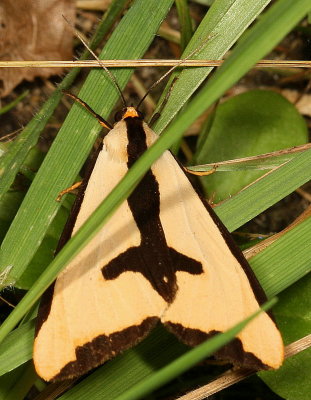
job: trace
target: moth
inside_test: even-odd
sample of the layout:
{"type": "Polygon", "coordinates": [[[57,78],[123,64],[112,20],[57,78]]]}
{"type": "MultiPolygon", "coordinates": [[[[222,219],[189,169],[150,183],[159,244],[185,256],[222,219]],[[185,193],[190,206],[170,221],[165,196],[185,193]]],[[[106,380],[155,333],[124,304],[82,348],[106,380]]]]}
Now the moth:
{"type": "MultiPolygon", "coordinates": [[[[44,295],[38,315],[33,357],[37,374],[47,381],[53,381],[69,379],[83,374],[143,340],[159,321],[180,340],[190,346],[195,346],[217,333],[225,331],[257,310],[266,298],[252,270],[222,223],[205,200],[196,193],[184,171],[170,152],[166,151],[152,166],[131,194],[99,232],[60,274],[55,282],[44,295]]],[[[124,107],[116,116],[116,123],[104,138],[95,163],[89,171],[75,205],[62,243],[74,234],[127,172],[135,162],[158,138],[144,121],[142,113],[135,107],[124,107]]],[[[261,313],[230,343],[217,352],[215,356],[239,366],[255,369],[279,368],[283,359],[283,345],[281,335],[269,314],[261,313]]],[[[105,126],[110,126],[79,99],[75,99],[87,107],[105,126]]]]}

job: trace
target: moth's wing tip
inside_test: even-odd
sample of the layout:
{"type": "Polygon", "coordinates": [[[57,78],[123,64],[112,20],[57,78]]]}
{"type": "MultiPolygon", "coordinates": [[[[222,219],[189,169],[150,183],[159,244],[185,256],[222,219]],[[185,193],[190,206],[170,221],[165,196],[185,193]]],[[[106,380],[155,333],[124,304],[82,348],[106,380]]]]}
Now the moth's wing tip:
{"type": "MultiPolygon", "coordinates": [[[[121,331],[112,334],[108,336],[104,335],[99,335],[89,342],[75,349],[76,359],[68,362],[64,361],[61,368],[55,369],[52,372],[51,366],[44,362],[40,361],[36,354],[37,348],[35,339],[34,352],[34,363],[37,374],[44,380],[48,382],[52,382],[68,380],[81,376],[122,352],[134,346],[146,337],[150,331],[160,319],[157,317],[148,317],[138,325],[131,326],[121,331]]],[[[44,360],[44,356],[40,356],[41,360],[44,360]]]]}
{"type": "MultiPolygon", "coordinates": [[[[241,367],[258,371],[260,370],[277,369],[282,365],[284,358],[284,348],[282,338],[279,331],[275,327],[275,332],[279,339],[275,341],[275,347],[273,350],[273,355],[267,363],[267,360],[263,361],[257,356],[250,351],[245,351],[243,347],[243,341],[237,337],[213,354],[215,358],[223,361],[227,361],[235,366],[241,367]]],[[[213,330],[205,332],[199,329],[192,329],[188,327],[185,327],[181,324],[165,321],[164,326],[182,342],[191,347],[197,346],[205,341],[222,332],[213,330]]]]}

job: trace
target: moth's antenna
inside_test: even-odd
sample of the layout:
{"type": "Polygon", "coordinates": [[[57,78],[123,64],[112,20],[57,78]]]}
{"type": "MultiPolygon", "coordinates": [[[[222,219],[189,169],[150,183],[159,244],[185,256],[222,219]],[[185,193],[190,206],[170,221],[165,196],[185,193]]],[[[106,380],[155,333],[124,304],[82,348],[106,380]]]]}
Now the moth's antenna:
{"type": "Polygon", "coordinates": [[[79,39],[87,49],[93,56],[95,58],[111,79],[118,91],[122,100],[124,107],[127,107],[126,102],[121,89],[115,77],[103,63],[97,56],[89,46],[80,34],[74,27],[68,19],[63,15],[62,15],[65,20],[71,27],[79,39]]]}
{"type": "Polygon", "coordinates": [[[139,102],[136,108],[138,110],[141,105],[150,92],[164,79],[170,74],[177,68],[190,58],[195,54],[199,52],[204,46],[205,45],[208,38],[205,40],[204,40],[202,44],[194,50],[185,58],[181,60],[175,65],[168,70],[165,74],[149,87],[149,88],[145,94],[139,102]]]}

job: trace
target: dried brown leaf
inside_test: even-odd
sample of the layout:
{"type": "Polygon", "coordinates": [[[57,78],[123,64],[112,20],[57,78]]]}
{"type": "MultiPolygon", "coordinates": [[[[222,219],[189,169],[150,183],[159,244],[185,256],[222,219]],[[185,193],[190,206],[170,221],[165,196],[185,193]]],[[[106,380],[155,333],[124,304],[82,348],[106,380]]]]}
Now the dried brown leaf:
{"type": "MultiPolygon", "coordinates": [[[[72,30],[65,21],[61,15],[65,15],[70,21],[74,21],[75,13],[75,4],[73,0],[2,0],[0,4],[0,60],[63,60],[70,59],[72,54],[72,41],[73,35],[72,30]]],[[[24,68],[20,69],[14,68],[5,68],[0,70],[0,96],[6,96],[17,85],[24,79],[31,80],[37,76],[46,77],[63,72],[61,68],[24,68]]]]}
{"type": "Polygon", "coordinates": [[[89,10],[95,10],[104,11],[107,9],[111,2],[111,0],[77,0],[76,4],[77,8],[79,8],[89,10]]]}

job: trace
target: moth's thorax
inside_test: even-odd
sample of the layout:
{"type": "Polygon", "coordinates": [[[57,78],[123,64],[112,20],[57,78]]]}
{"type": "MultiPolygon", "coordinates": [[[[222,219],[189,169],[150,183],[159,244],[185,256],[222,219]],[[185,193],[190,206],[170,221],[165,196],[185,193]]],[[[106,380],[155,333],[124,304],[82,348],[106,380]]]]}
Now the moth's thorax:
{"type": "MultiPolygon", "coordinates": [[[[104,148],[109,154],[111,158],[115,161],[127,163],[128,161],[128,144],[129,144],[127,128],[126,120],[122,119],[122,120],[116,123],[113,128],[106,136],[103,141],[104,148]]],[[[158,136],[150,129],[146,123],[142,121],[142,125],[146,136],[146,142],[148,148],[154,143],[158,136]]],[[[136,109],[132,107],[128,107],[130,113],[132,108],[135,112],[136,109]]],[[[133,118],[129,116],[128,118],[133,118]]]]}
{"type": "Polygon", "coordinates": [[[135,117],[139,117],[139,112],[133,107],[127,107],[125,113],[124,113],[122,118],[124,119],[129,117],[133,118],[135,117]]]}

